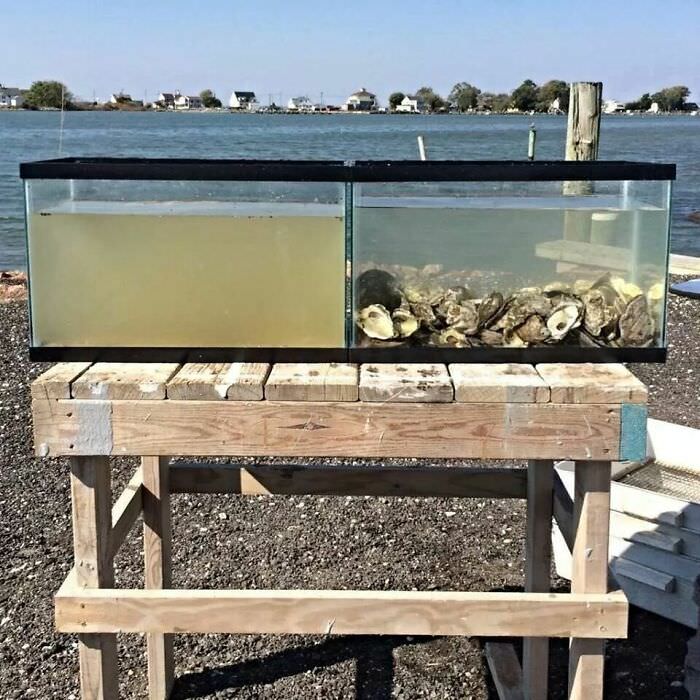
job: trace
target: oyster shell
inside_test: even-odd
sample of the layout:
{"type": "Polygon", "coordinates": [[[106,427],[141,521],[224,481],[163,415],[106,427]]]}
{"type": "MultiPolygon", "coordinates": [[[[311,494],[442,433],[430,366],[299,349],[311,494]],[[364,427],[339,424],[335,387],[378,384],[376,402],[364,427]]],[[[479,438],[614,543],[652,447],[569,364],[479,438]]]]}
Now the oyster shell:
{"type": "Polygon", "coordinates": [[[374,268],[364,272],[357,278],[356,283],[358,298],[358,307],[363,308],[375,305],[382,305],[385,309],[392,311],[401,305],[402,297],[395,276],[384,270],[374,268]]]}
{"type": "Polygon", "coordinates": [[[565,301],[561,303],[553,309],[546,322],[547,327],[550,333],[550,340],[555,342],[564,339],[570,330],[579,327],[581,320],[581,306],[575,303],[565,301]]]}
{"type": "Polygon", "coordinates": [[[484,345],[491,346],[499,346],[503,345],[504,338],[502,334],[496,331],[486,329],[481,331],[479,335],[479,339],[484,345]]]}
{"type": "Polygon", "coordinates": [[[653,339],[654,335],[654,321],[649,311],[646,297],[642,294],[631,300],[619,319],[620,345],[630,347],[645,347],[649,345],[653,339]]]}
{"type": "Polygon", "coordinates": [[[446,323],[453,329],[461,332],[467,335],[476,335],[479,325],[479,317],[476,305],[472,302],[468,301],[464,301],[455,309],[451,309],[451,313],[446,316],[446,323]]]}
{"type": "Polygon", "coordinates": [[[512,331],[505,331],[503,338],[503,345],[506,347],[525,347],[529,344],[521,338],[516,332],[512,331]]]}
{"type": "Polygon", "coordinates": [[[461,348],[470,347],[470,343],[464,334],[452,328],[449,328],[433,335],[431,339],[435,345],[442,346],[456,347],[461,348]]]}
{"type": "Polygon", "coordinates": [[[410,311],[402,307],[401,307],[392,312],[392,317],[396,334],[403,338],[411,337],[419,328],[419,321],[410,311]]]}
{"type": "Polygon", "coordinates": [[[428,302],[420,301],[415,303],[411,303],[410,306],[411,311],[417,319],[422,327],[430,330],[434,330],[437,322],[437,318],[432,307],[428,302]]]}
{"type": "Polygon", "coordinates": [[[610,331],[613,327],[619,315],[613,307],[607,304],[603,292],[599,289],[591,289],[583,294],[582,299],[584,306],[583,325],[587,332],[594,336],[599,336],[606,331],[610,331]]]}
{"type": "Polygon", "coordinates": [[[357,324],[368,337],[381,340],[388,340],[395,337],[394,325],[391,316],[386,308],[380,304],[373,304],[361,309],[358,313],[356,320],[357,324]]]}
{"type": "Polygon", "coordinates": [[[481,300],[478,310],[478,324],[480,329],[497,320],[504,305],[504,298],[502,294],[496,291],[493,291],[481,300]]]}
{"type": "Polygon", "coordinates": [[[444,294],[444,300],[447,302],[454,302],[459,304],[472,298],[472,295],[468,288],[462,285],[448,287],[444,294]]]}
{"type": "Polygon", "coordinates": [[[548,339],[550,335],[550,331],[547,327],[545,320],[537,314],[533,314],[527,318],[524,324],[523,324],[514,331],[521,339],[527,343],[532,344],[540,343],[548,339]]]}

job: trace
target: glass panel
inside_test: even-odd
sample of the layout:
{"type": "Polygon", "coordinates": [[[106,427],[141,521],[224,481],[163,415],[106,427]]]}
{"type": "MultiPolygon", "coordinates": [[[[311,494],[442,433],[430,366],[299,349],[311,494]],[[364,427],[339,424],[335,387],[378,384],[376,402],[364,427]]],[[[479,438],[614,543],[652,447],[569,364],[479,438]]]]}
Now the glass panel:
{"type": "Polygon", "coordinates": [[[664,311],[668,237],[670,182],[598,182],[356,183],[353,210],[353,305],[354,347],[436,346],[441,347],[519,347],[569,345],[616,347],[647,347],[664,345],[664,311]]]}
{"type": "Polygon", "coordinates": [[[343,183],[259,182],[28,180],[26,186],[33,346],[151,347],[277,347],[342,348],[345,344],[345,207],[343,183]]]}

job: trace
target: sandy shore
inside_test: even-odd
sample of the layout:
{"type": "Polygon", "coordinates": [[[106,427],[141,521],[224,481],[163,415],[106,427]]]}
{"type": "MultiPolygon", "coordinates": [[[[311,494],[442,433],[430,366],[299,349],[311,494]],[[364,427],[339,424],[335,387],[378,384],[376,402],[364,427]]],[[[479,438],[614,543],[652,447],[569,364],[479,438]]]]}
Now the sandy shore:
{"type": "MultiPolygon", "coordinates": [[[[487,500],[188,496],[174,497],[174,586],[441,589],[464,590],[521,588],[523,583],[524,507],[520,502],[487,500]]],[[[0,553],[0,698],[65,698],[78,697],[76,637],[53,632],[51,597],[71,565],[70,506],[66,460],[38,460],[33,457],[28,385],[47,365],[28,363],[26,305],[12,300],[0,306],[0,553]]],[[[176,637],[177,684],[175,698],[469,698],[476,700],[495,698],[485,670],[481,640],[446,638],[333,638],[278,636],[181,636],[176,637]]],[[[611,700],[661,700],[687,697],[680,686],[685,645],[691,631],[651,614],[632,609],[629,639],[608,644],[607,697],[611,700]]],[[[671,296],[669,326],[670,353],[667,365],[634,366],[634,370],[650,387],[651,415],[700,428],[700,302],[671,296]]],[[[120,636],[122,698],[145,696],[144,643],[138,636],[120,636]]],[[[115,562],[119,586],[142,586],[139,538],[133,533],[115,562]]],[[[553,642],[551,698],[566,697],[566,642],[553,642]]],[[[132,460],[115,460],[115,490],[121,488],[133,468],[132,460]]]]}

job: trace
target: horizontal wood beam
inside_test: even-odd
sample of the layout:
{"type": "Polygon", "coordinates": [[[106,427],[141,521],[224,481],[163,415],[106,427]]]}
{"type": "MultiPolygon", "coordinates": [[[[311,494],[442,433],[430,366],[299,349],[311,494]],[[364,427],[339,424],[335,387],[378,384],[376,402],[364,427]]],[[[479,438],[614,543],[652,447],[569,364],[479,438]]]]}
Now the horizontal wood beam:
{"type": "Polygon", "coordinates": [[[110,548],[113,556],[115,555],[126,538],[131,529],[141,514],[143,506],[143,476],[141,467],[139,466],[112,508],[112,528],[110,538],[110,548]]]}
{"type": "Polygon", "coordinates": [[[37,400],[33,404],[36,452],[40,455],[176,455],[315,457],[325,456],[451,458],[616,460],[620,451],[620,404],[456,403],[435,404],[419,403],[227,401],[37,400]]]}
{"type": "Polygon", "coordinates": [[[228,493],[254,495],[269,494],[291,495],[430,496],[493,498],[525,498],[527,494],[527,470],[514,468],[416,467],[402,467],[398,468],[347,466],[335,467],[298,465],[250,466],[186,463],[177,463],[170,466],[170,493],[228,493]]]}
{"type": "Polygon", "coordinates": [[[165,590],[75,589],[56,594],[56,625],[59,632],[104,633],[124,632],[282,634],[355,634],[578,637],[583,638],[622,638],[627,632],[627,601],[623,594],[587,594],[423,592],[403,591],[262,590],[165,590]]]}

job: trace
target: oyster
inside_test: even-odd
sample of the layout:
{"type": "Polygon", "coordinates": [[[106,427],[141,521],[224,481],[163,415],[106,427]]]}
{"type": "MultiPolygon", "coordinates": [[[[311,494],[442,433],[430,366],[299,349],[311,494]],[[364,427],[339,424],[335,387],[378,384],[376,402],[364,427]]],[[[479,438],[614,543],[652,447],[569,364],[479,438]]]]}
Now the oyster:
{"type": "Polygon", "coordinates": [[[568,301],[564,301],[554,308],[548,317],[546,323],[550,336],[550,341],[558,341],[564,339],[571,329],[577,328],[580,325],[582,313],[581,305],[568,301]]]}
{"type": "Polygon", "coordinates": [[[394,325],[391,316],[386,308],[380,304],[372,304],[360,310],[357,315],[357,324],[368,337],[381,340],[388,340],[395,337],[394,325]]]}
{"type": "Polygon", "coordinates": [[[607,330],[609,332],[613,327],[618,315],[613,307],[607,304],[603,292],[599,289],[591,289],[583,294],[582,299],[584,306],[583,325],[587,332],[594,336],[599,336],[607,330]]]}
{"type": "Polygon", "coordinates": [[[543,318],[537,314],[533,314],[527,318],[524,324],[523,324],[514,331],[522,340],[530,344],[534,344],[543,342],[550,336],[550,332],[543,318]]]}
{"type": "Polygon", "coordinates": [[[435,334],[431,337],[433,344],[440,346],[446,346],[462,348],[470,347],[470,343],[464,334],[452,328],[447,329],[435,334]]]}
{"type": "Polygon", "coordinates": [[[476,335],[479,325],[479,317],[476,305],[473,302],[465,301],[455,309],[451,309],[451,313],[446,316],[446,322],[450,327],[467,335],[476,335]]]}
{"type": "Polygon", "coordinates": [[[396,334],[403,338],[411,337],[419,328],[419,323],[416,317],[408,310],[402,307],[401,307],[392,312],[392,317],[396,334]]]}
{"type": "Polygon", "coordinates": [[[411,303],[410,306],[411,311],[418,321],[421,326],[427,329],[433,330],[437,322],[437,318],[431,305],[424,301],[420,301],[415,303],[411,303]]]}
{"type": "Polygon", "coordinates": [[[503,336],[501,333],[491,330],[486,329],[481,331],[479,335],[479,339],[484,345],[491,346],[499,346],[503,345],[503,336]]]}
{"type": "Polygon", "coordinates": [[[540,293],[525,292],[527,293],[516,292],[506,303],[506,312],[497,322],[493,327],[496,329],[502,329],[507,332],[512,331],[524,324],[529,317],[534,314],[547,317],[552,309],[552,301],[547,297],[540,293]]]}
{"type": "Polygon", "coordinates": [[[497,320],[504,305],[504,300],[503,295],[498,292],[493,291],[484,298],[479,305],[478,314],[478,325],[482,328],[492,322],[497,320]]]}
{"type": "Polygon", "coordinates": [[[654,321],[649,311],[646,298],[642,293],[631,301],[629,303],[619,319],[620,346],[644,347],[648,346],[652,341],[654,336],[654,321]]]}
{"type": "Polygon", "coordinates": [[[512,331],[505,331],[503,338],[503,345],[506,347],[526,347],[528,343],[521,338],[516,332],[512,331]]]}
{"type": "Polygon", "coordinates": [[[546,285],[542,289],[543,293],[549,295],[558,293],[561,294],[568,294],[572,292],[572,286],[562,281],[556,281],[546,285]]]}
{"type": "Polygon", "coordinates": [[[358,292],[358,306],[362,308],[380,304],[387,310],[392,311],[401,305],[402,297],[395,276],[388,272],[374,268],[364,272],[357,278],[356,285],[358,292]]]}
{"type": "Polygon", "coordinates": [[[444,294],[444,300],[447,302],[454,302],[459,304],[473,297],[468,288],[462,285],[448,287],[444,294]]]}

